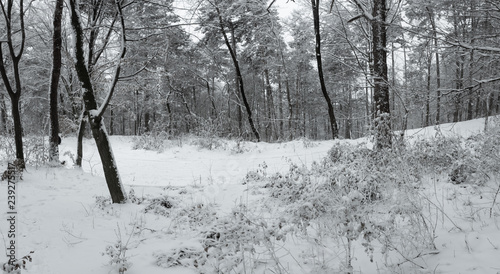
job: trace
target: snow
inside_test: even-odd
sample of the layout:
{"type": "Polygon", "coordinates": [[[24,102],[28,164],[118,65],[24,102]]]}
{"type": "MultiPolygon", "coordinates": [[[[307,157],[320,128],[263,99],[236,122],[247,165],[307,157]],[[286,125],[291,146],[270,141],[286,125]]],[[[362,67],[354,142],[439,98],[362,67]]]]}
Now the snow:
{"type": "MultiPolygon", "coordinates": [[[[198,273],[195,268],[178,266],[167,268],[158,266],[155,258],[176,249],[185,248],[200,250],[200,228],[196,229],[183,218],[182,212],[188,208],[207,208],[222,216],[226,215],[241,202],[251,209],[256,207],[263,197],[262,192],[251,190],[249,184],[242,184],[248,172],[258,170],[269,173],[288,171],[290,163],[310,165],[315,161],[320,161],[335,142],[366,143],[368,139],[332,141],[319,141],[299,140],[277,144],[244,142],[241,154],[232,149],[237,146],[236,141],[227,141],[226,149],[208,150],[189,144],[189,138],[175,142],[161,153],[150,151],[132,149],[132,137],[112,136],[110,138],[120,174],[127,193],[133,188],[136,197],[159,197],[163,195],[177,197],[176,203],[182,208],[176,218],[143,212],[144,205],[131,204],[98,206],[95,196],[109,197],[94,141],[89,139],[84,142],[83,169],[72,168],[67,152],[76,153],[76,137],[64,138],[60,147],[66,166],[57,168],[43,167],[29,167],[18,186],[18,248],[18,258],[33,252],[33,262],[29,263],[24,273],[53,274],[71,273],[78,274],[95,273],[99,274],[118,273],[118,266],[109,264],[111,257],[105,254],[108,245],[116,246],[118,240],[127,246],[126,254],[127,262],[131,264],[125,273],[129,274],[184,273],[198,273]]],[[[442,204],[447,215],[461,229],[455,228],[443,215],[435,227],[437,251],[414,260],[426,270],[420,270],[409,263],[401,264],[401,273],[500,273],[500,229],[498,217],[488,218],[477,215],[477,220],[464,219],[457,213],[476,210],[470,205],[483,202],[476,194],[469,203],[465,195],[482,191],[471,187],[460,187],[439,181],[426,190],[435,203],[442,204]]],[[[310,265],[323,260],[337,260],[341,264],[343,253],[330,242],[322,242],[324,246],[331,245],[329,249],[311,249],[311,243],[291,237],[284,246],[276,246],[276,254],[285,262],[290,273],[332,273],[310,265]]],[[[363,247],[359,247],[352,264],[356,273],[385,273],[390,270],[383,268],[383,257],[376,253],[372,264],[363,251],[363,247]]],[[[484,128],[484,119],[440,126],[442,134],[468,137],[484,128]]],[[[437,133],[435,127],[407,131],[406,136],[413,139],[434,137],[437,133]]],[[[6,201],[6,181],[0,184],[2,204],[6,201]]],[[[5,242],[7,221],[0,221],[0,228],[5,242]]],[[[251,270],[247,273],[273,273],[271,268],[266,271],[251,270]]],[[[359,196],[359,192],[345,198],[351,200],[359,196]]]]}

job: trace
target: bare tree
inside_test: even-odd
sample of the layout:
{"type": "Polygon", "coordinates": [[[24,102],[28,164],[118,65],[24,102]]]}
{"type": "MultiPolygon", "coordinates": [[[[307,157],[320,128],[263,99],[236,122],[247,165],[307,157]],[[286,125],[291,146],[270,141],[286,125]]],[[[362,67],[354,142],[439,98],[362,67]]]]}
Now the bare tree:
{"type": "Polygon", "coordinates": [[[99,152],[106,180],[111,196],[113,203],[120,203],[125,202],[126,196],[118,171],[117,167],[103,119],[103,115],[108,105],[113,94],[120,74],[121,66],[121,61],[124,57],[126,52],[126,46],[125,27],[121,3],[117,0],[115,2],[120,23],[121,37],[121,44],[118,59],[113,77],[111,82],[104,102],[98,107],[94,93],[94,87],[92,83],[91,76],[85,62],[84,41],[83,31],[80,16],[78,0],[69,0],[69,6],[71,13],[71,24],[73,28],[75,39],[75,48],[74,48],[76,60],[75,65],[78,77],[82,85],[83,91],[84,113],[87,118],[99,152]]]}
{"type": "Polygon", "coordinates": [[[9,0],[5,2],[0,0],[0,6],[5,22],[5,34],[6,40],[0,41],[0,73],[6,89],[11,101],[12,115],[14,123],[14,132],[16,151],[16,158],[20,163],[22,168],[24,168],[24,161],[23,142],[22,137],[23,133],[19,107],[21,94],[22,90],[19,64],[24,51],[26,37],[24,19],[24,1],[20,0],[17,7],[18,9],[15,13],[13,12],[14,4],[14,0],[9,0]],[[14,87],[12,85],[12,81],[9,77],[4,59],[11,62],[12,75],[14,87]],[[7,47],[7,53],[4,55],[4,47],[7,47]]]}

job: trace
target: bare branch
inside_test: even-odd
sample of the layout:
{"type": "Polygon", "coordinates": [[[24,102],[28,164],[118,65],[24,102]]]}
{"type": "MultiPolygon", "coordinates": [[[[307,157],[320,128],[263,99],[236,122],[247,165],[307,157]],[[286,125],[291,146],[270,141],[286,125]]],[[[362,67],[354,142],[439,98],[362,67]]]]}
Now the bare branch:
{"type": "Polygon", "coordinates": [[[120,0],[115,0],[116,5],[118,12],[119,19],[121,28],[121,47],[120,54],[118,60],[113,78],[111,83],[106,97],[104,101],[101,105],[97,112],[97,117],[102,117],[110,101],[115,90],[115,88],[119,78],[121,67],[121,63],[125,56],[126,52],[126,41],[125,26],[122,8],[120,0]]]}

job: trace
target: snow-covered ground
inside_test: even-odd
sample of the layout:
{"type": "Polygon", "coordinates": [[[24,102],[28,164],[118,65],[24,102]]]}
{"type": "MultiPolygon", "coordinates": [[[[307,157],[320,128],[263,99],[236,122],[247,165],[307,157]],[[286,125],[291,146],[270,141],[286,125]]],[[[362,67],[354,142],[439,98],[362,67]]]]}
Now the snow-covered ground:
{"type": "MultiPolygon", "coordinates": [[[[72,168],[69,153],[62,157],[67,161],[65,168],[29,167],[17,187],[17,205],[18,255],[23,256],[34,250],[33,260],[23,273],[58,274],[118,273],[117,265],[110,265],[111,253],[119,249],[118,240],[128,249],[123,257],[129,264],[126,274],[185,273],[199,273],[195,267],[174,266],[166,268],[168,254],[177,249],[199,249],[204,222],[199,219],[193,223],[190,211],[196,211],[202,219],[205,213],[222,217],[242,203],[251,210],[257,208],[266,191],[252,189],[250,183],[244,184],[245,177],[249,171],[264,170],[268,173],[287,172],[291,163],[310,165],[314,161],[320,161],[336,142],[367,143],[368,139],[331,141],[318,141],[300,140],[277,144],[241,142],[225,141],[225,148],[207,150],[191,144],[189,139],[174,142],[161,153],[143,150],[133,150],[132,137],[112,136],[111,141],[121,177],[127,191],[133,190],[137,198],[172,197],[174,205],[171,213],[162,215],[144,212],[145,204],[129,203],[121,205],[109,205],[103,200],[109,196],[96,148],[93,140],[85,140],[83,169],[72,168]]],[[[445,181],[435,181],[431,188],[434,203],[441,205],[431,210],[444,210],[435,224],[437,250],[414,260],[419,266],[403,261],[399,270],[406,273],[500,273],[500,216],[474,213],[482,203],[481,189],[453,185],[445,181]],[[464,216],[476,217],[472,221],[464,216]]],[[[343,255],[319,253],[303,240],[291,237],[283,245],[276,243],[276,253],[288,273],[332,273],[330,269],[323,270],[311,264],[325,260],[331,265],[338,265],[343,255]]],[[[361,249],[354,253],[353,265],[355,273],[388,273],[378,255],[372,264],[361,249]]],[[[441,133],[467,137],[483,129],[485,120],[480,119],[461,123],[441,125],[441,133]]],[[[413,138],[428,138],[436,135],[434,127],[408,131],[406,136],[413,138]]],[[[64,138],[60,148],[62,154],[76,151],[76,138],[64,138]]],[[[7,208],[7,188],[4,180],[0,186],[0,208],[7,208]]],[[[244,269],[247,273],[275,273],[276,268],[263,266],[256,269],[244,269]]],[[[4,242],[7,246],[7,222],[3,217],[0,226],[4,242]]],[[[337,248],[332,244],[331,250],[342,250],[337,248]]],[[[190,260],[188,256],[176,260],[190,260]]],[[[187,262],[194,266],[198,262],[187,262]]]]}

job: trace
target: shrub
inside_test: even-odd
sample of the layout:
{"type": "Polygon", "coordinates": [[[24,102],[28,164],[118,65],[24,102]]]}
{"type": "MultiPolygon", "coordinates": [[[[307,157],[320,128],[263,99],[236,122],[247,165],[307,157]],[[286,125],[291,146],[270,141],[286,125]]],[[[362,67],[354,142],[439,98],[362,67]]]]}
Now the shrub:
{"type": "Polygon", "coordinates": [[[297,232],[306,237],[312,236],[309,227],[313,226],[316,233],[329,235],[334,238],[342,238],[346,249],[346,259],[343,268],[348,272],[352,271],[352,244],[358,240],[365,248],[365,252],[372,258],[374,252],[373,241],[377,239],[385,250],[401,249],[407,241],[411,241],[415,249],[410,252],[418,252],[429,247],[429,241],[434,241],[421,217],[421,203],[418,203],[418,188],[421,178],[421,166],[410,164],[411,152],[375,151],[368,150],[362,145],[354,146],[337,143],[328,153],[326,158],[321,163],[315,163],[310,169],[291,164],[288,172],[284,174],[276,174],[267,178],[267,187],[270,197],[280,202],[284,212],[282,214],[289,217],[286,221],[296,228],[289,232],[297,232]]]}
{"type": "Polygon", "coordinates": [[[158,132],[153,132],[147,133],[140,136],[134,136],[132,149],[136,150],[139,149],[150,150],[159,152],[163,152],[167,147],[167,141],[169,137],[168,133],[162,131],[158,132]]]}

